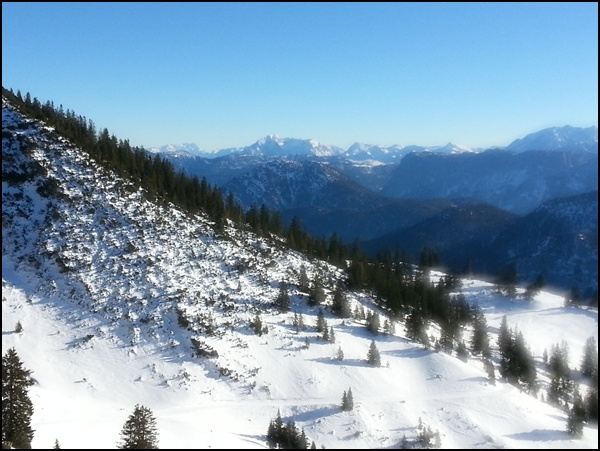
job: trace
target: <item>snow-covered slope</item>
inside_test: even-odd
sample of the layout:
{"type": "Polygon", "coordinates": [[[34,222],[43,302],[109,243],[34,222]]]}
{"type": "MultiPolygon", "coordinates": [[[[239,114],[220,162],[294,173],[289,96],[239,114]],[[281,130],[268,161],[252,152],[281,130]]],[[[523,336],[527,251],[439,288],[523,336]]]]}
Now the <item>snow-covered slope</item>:
{"type": "MultiPolygon", "coordinates": [[[[403,321],[396,321],[396,333],[372,335],[361,320],[334,318],[327,309],[334,286],[344,279],[341,270],[291,251],[281,244],[227,227],[224,234],[218,236],[205,216],[189,216],[173,207],[153,204],[133,185],[101,170],[87,155],[40,124],[27,120],[3,102],[2,352],[13,346],[36,381],[30,392],[35,411],[33,448],[51,447],[57,438],[63,448],[114,448],[121,428],[136,403],[149,407],[156,416],[160,448],[266,448],[266,428],[279,409],[285,421],[293,420],[319,448],[392,448],[416,438],[419,421],[439,432],[443,448],[598,448],[597,428],[585,427],[583,440],[573,440],[565,431],[566,413],[505,383],[490,384],[479,358],[463,362],[447,354],[434,352],[404,338],[403,321]],[[325,318],[336,333],[336,343],[327,343],[314,330],[319,307],[308,307],[307,296],[298,289],[298,278],[303,265],[310,280],[320,273],[326,285],[325,318]],[[289,282],[292,310],[283,314],[273,307],[280,281],[289,282]],[[377,369],[365,363],[370,341],[375,340],[384,365],[377,369]],[[348,413],[340,410],[342,391],[352,388],[356,408],[348,413]],[[258,313],[269,332],[260,336],[253,333],[248,324],[258,313]],[[292,324],[294,311],[303,315],[306,330],[297,330],[292,324]],[[198,358],[198,348],[219,356],[198,358]],[[339,346],[344,350],[344,360],[333,359],[339,346]],[[18,321],[24,326],[21,333],[13,332],[18,321]]],[[[540,360],[543,350],[564,339],[570,344],[572,367],[578,367],[584,342],[590,336],[597,338],[597,311],[562,308],[562,298],[544,292],[531,302],[518,302],[494,295],[488,283],[466,280],[461,290],[470,302],[481,304],[487,316],[492,340],[504,313],[510,325],[522,331],[538,361],[542,393],[548,382],[540,360]]],[[[347,292],[351,305],[378,311],[369,293],[347,292]]]]}

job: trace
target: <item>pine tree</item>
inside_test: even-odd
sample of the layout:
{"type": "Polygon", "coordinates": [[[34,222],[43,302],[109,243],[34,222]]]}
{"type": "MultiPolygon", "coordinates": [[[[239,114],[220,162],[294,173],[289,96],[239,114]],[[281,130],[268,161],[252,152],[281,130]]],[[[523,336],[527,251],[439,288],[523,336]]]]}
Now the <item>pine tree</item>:
{"type": "Polygon", "coordinates": [[[551,380],[548,392],[548,398],[551,403],[556,404],[561,404],[561,401],[567,402],[573,389],[573,381],[571,375],[571,371],[568,365],[569,359],[569,352],[567,342],[563,340],[560,345],[553,345],[551,351],[549,359],[549,368],[551,380]]]}
{"type": "Polygon", "coordinates": [[[301,291],[305,293],[309,293],[310,291],[310,285],[308,277],[306,272],[306,268],[304,264],[302,264],[300,268],[299,278],[299,282],[298,283],[300,291],[301,291]]]}
{"type": "Polygon", "coordinates": [[[583,402],[578,390],[575,387],[573,395],[573,404],[568,414],[567,423],[567,432],[572,436],[576,438],[581,438],[583,434],[583,426],[585,418],[585,410],[583,402]]]}
{"type": "Polygon", "coordinates": [[[597,423],[598,421],[598,391],[597,380],[596,385],[588,388],[586,396],[584,401],[586,416],[586,421],[597,423]]]}
{"type": "Polygon", "coordinates": [[[334,292],[332,304],[332,310],[334,314],[342,318],[350,318],[352,315],[351,306],[350,308],[349,302],[345,294],[339,285],[334,292]]]}
{"type": "Polygon", "coordinates": [[[289,311],[290,307],[290,302],[287,283],[285,281],[281,281],[279,285],[279,293],[276,299],[275,303],[278,308],[281,312],[285,312],[289,311]]]}
{"type": "Polygon", "coordinates": [[[518,276],[516,264],[513,263],[501,271],[496,281],[496,284],[498,291],[509,297],[514,297],[516,294],[516,284],[518,280],[518,276]]]}
{"type": "Polygon", "coordinates": [[[306,326],[304,322],[303,314],[301,313],[299,313],[298,320],[298,328],[303,331],[306,330],[306,326]]]}
{"type": "Polygon", "coordinates": [[[58,439],[56,439],[55,442],[53,449],[61,449],[61,447],[60,447],[58,439]]]}
{"type": "Polygon", "coordinates": [[[251,323],[250,324],[251,329],[253,330],[256,335],[262,336],[263,330],[263,326],[262,322],[258,313],[257,313],[255,317],[251,323]]]}
{"type": "Polygon", "coordinates": [[[420,342],[428,347],[429,344],[429,340],[426,333],[427,324],[420,311],[416,309],[412,309],[408,315],[405,322],[405,331],[408,338],[412,340],[420,342]]]}
{"type": "Polygon", "coordinates": [[[121,441],[117,446],[121,449],[158,449],[158,434],[156,425],[156,421],[152,412],[149,408],[140,405],[136,405],[133,412],[128,418],[123,427],[121,433],[121,441]]]}
{"type": "Polygon", "coordinates": [[[349,390],[343,392],[342,403],[342,410],[347,411],[349,411],[353,410],[354,406],[353,396],[351,388],[349,388],[349,390]]]}
{"type": "Polygon", "coordinates": [[[335,343],[336,338],[335,337],[335,333],[332,325],[329,330],[329,336],[328,338],[330,343],[335,343]]]}
{"type": "Polygon", "coordinates": [[[510,331],[508,327],[506,314],[501,318],[501,324],[499,330],[497,341],[500,353],[503,354],[507,351],[510,346],[512,341],[510,331]]]}
{"type": "Polygon", "coordinates": [[[479,354],[485,357],[488,357],[490,353],[490,349],[489,338],[487,329],[488,329],[487,321],[480,307],[476,306],[475,305],[472,323],[473,323],[473,332],[471,342],[471,349],[475,355],[479,354]]]}
{"type": "Polygon", "coordinates": [[[320,304],[324,302],[326,297],[324,289],[321,280],[317,278],[313,283],[313,285],[309,293],[309,298],[308,302],[309,306],[315,306],[320,304]]]}
{"type": "Polygon", "coordinates": [[[28,389],[33,383],[30,370],[24,368],[23,364],[16,352],[15,348],[9,348],[2,359],[2,443],[11,443],[13,448],[31,448],[31,440],[33,439],[34,431],[31,427],[31,418],[33,414],[33,405],[28,394],[28,389]]]}
{"type": "Polygon", "coordinates": [[[342,349],[340,345],[336,353],[336,360],[341,361],[344,359],[344,354],[342,349]]]}
{"type": "Polygon", "coordinates": [[[367,356],[367,362],[372,366],[379,367],[381,366],[381,362],[379,350],[378,350],[374,341],[371,341],[370,347],[367,356]]]}
{"type": "Polygon", "coordinates": [[[316,330],[319,333],[323,333],[326,323],[323,311],[320,307],[318,313],[317,317],[316,330]]]}
{"type": "Polygon", "coordinates": [[[536,277],[535,281],[528,285],[527,286],[524,295],[525,299],[530,300],[534,298],[541,290],[544,287],[545,283],[543,276],[541,274],[536,277]]]}
{"type": "Polygon", "coordinates": [[[598,350],[597,350],[595,337],[592,336],[587,339],[584,348],[580,369],[582,375],[591,378],[598,377],[598,350]]]}

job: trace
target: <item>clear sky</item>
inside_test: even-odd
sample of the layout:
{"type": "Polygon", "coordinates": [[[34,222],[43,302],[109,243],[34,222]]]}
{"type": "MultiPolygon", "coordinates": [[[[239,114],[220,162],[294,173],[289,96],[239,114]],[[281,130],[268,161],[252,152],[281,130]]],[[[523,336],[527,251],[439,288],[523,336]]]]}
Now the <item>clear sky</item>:
{"type": "Polygon", "coordinates": [[[513,140],[547,127],[569,125],[583,127],[598,125],[598,3],[99,3],[2,3],[2,85],[70,109],[135,145],[149,147],[167,144],[195,143],[205,151],[248,145],[271,133],[290,138],[311,139],[345,148],[355,142],[384,145],[443,145],[450,141],[470,147],[506,146],[513,140]]]}

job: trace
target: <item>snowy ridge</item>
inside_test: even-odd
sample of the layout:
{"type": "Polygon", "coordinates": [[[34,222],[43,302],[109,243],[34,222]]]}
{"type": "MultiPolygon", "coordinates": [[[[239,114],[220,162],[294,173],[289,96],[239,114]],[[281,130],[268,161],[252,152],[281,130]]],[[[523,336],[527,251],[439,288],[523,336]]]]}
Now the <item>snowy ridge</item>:
{"type": "MultiPolygon", "coordinates": [[[[310,280],[322,273],[329,304],[333,287],[344,277],[339,269],[288,250],[278,243],[227,227],[224,235],[216,235],[205,216],[190,217],[172,206],[160,206],[147,200],[141,190],[98,167],[87,155],[41,124],[24,118],[3,101],[3,300],[2,305],[3,353],[13,345],[37,381],[31,390],[34,407],[32,448],[50,447],[57,438],[63,448],[114,448],[122,425],[136,402],[151,408],[157,419],[160,448],[266,448],[266,427],[279,408],[283,417],[305,430],[308,439],[328,448],[397,448],[404,437],[415,440],[419,419],[441,435],[442,448],[598,448],[597,428],[585,428],[582,440],[572,440],[565,431],[566,413],[501,381],[491,386],[478,358],[465,363],[450,355],[434,352],[406,339],[401,321],[393,334],[372,335],[361,320],[335,318],[324,308],[326,320],[336,333],[336,344],[324,342],[314,330],[318,308],[309,306],[296,281],[303,265],[310,280]],[[292,311],[282,314],[272,307],[281,280],[289,282],[292,311]],[[382,356],[383,368],[372,368],[364,362],[370,341],[375,340],[382,356]],[[356,407],[349,413],[340,410],[342,391],[352,387],[356,407]],[[218,358],[194,357],[192,338],[218,353],[218,358]],[[259,313],[269,331],[258,337],[247,324],[259,313]],[[292,325],[293,310],[303,314],[307,329],[296,331],[292,325]],[[338,346],[344,350],[344,361],[333,359],[338,346]],[[21,334],[13,332],[17,320],[25,327],[21,334]]],[[[597,336],[597,312],[563,308],[561,297],[544,292],[530,303],[515,302],[493,294],[489,283],[466,279],[462,291],[469,301],[481,304],[493,332],[505,313],[511,326],[520,328],[538,360],[543,350],[562,339],[569,340],[573,368],[580,362],[582,345],[589,336],[597,336]]],[[[347,292],[351,305],[379,311],[368,293],[347,292]]]]}

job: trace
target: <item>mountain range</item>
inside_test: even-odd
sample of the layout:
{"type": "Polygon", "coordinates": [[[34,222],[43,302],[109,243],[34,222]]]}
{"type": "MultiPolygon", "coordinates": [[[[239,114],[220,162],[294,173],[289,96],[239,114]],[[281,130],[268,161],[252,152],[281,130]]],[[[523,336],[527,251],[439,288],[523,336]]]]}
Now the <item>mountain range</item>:
{"type": "MultiPolygon", "coordinates": [[[[286,139],[271,135],[247,147],[218,152],[209,158],[172,152],[163,154],[177,169],[207,180],[229,193],[246,208],[263,205],[270,209],[280,211],[287,224],[298,217],[310,233],[316,236],[338,236],[348,244],[358,240],[371,252],[400,247],[415,259],[423,248],[434,248],[455,271],[464,267],[467,261],[473,262],[475,270],[490,277],[511,260],[521,269],[520,280],[526,283],[536,271],[532,256],[511,232],[512,223],[519,217],[528,217],[522,221],[535,221],[537,209],[556,199],[566,200],[598,190],[598,127],[581,128],[564,126],[548,128],[515,140],[504,148],[472,149],[450,144],[438,147],[408,146],[377,146],[354,143],[347,151],[312,140],[286,139]],[[452,217],[456,226],[451,234],[444,225],[452,217]],[[499,241],[505,244],[492,253],[488,247],[499,241]],[[496,255],[495,263],[481,255],[496,255]]],[[[557,288],[568,290],[575,285],[590,295],[597,291],[597,243],[585,240],[585,246],[576,248],[581,252],[576,259],[566,248],[557,253],[552,247],[538,247],[539,261],[548,262],[538,269],[557,288]],[[580,270],[582,265],[590,270],[580,270]]],[[[542,242],[546,239],[534,222],[523,239],[529,242],[542,242]]],[[[568,224],[569,219],[563,215],[559,220],[577,236],[579,225],[568,224]]],[[[592,219],[582,229],[582,236],[595,227],[592,219]]],[[[594,203],[594,195],[585,198],[594,203]]]]}

